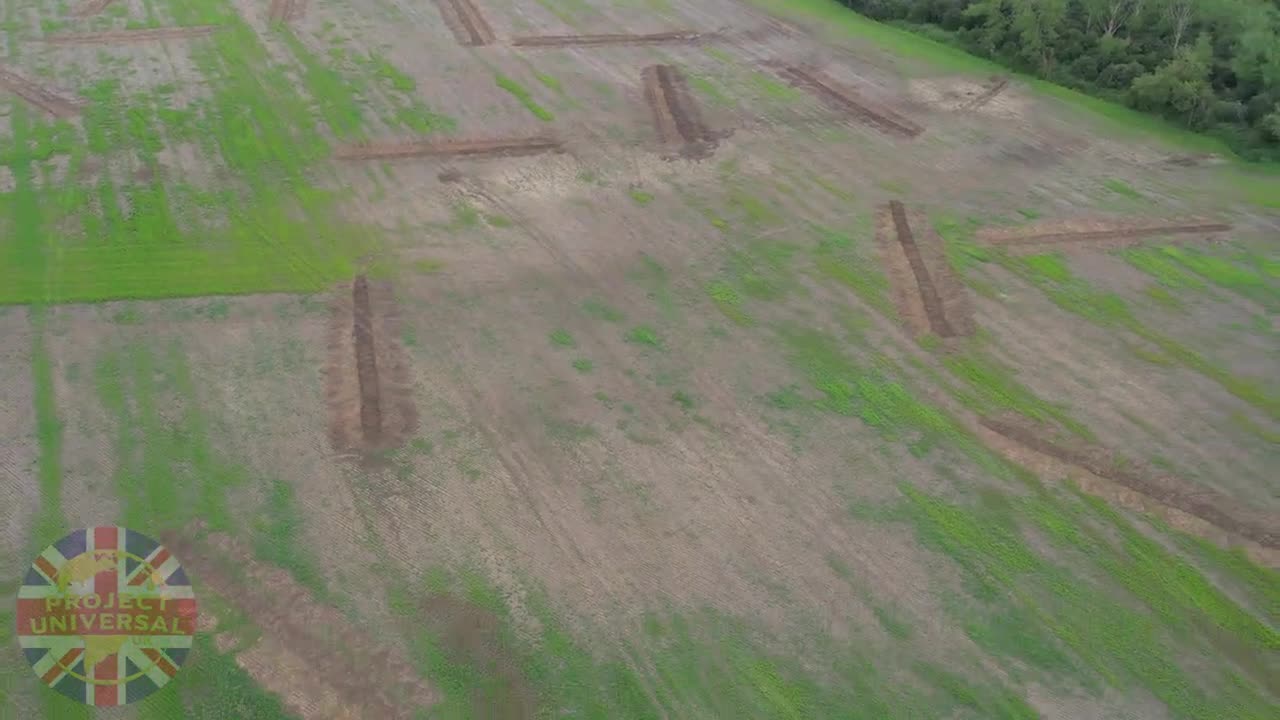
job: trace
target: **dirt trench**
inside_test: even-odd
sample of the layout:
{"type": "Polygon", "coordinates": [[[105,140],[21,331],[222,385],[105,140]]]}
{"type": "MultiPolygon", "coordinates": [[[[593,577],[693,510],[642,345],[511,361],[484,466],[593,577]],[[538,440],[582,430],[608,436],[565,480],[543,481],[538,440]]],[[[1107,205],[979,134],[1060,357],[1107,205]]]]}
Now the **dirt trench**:
{"type": "Polygon", "coordinates": [[[86,1],[72,8],[68,14],[73,17],[77,17],[84,18],[99,15],[116,0],[86,0],[86,1]]]}
{"type": "Polygon", "coordinates": [[[893,201],[880,210],[877,219],[877,241],[893,291],[900,317],[916,337],[931,333],[940,338],[947,339],[971,335],[975,329],[972,310],[965,288],[950,266],[940,239],[924,217],[909,212],[901,202],[893,201]]]}
{"type": "Polygon", "coordinates": [[[271,22],[282,23],[297,21],[304,17],[307,9],[308,0],[272,0],[269,10],[268,17],[271,22]]]}
{"type": "Polygon", "coordinates": [[[418,415],[413,399],[409,360],[398,339],[399,323],[394,297],[389,285],[372,283],[364,276],[358,276],[351,284],[341,288],[331,306],[328,360],[326,368],[326,395],[330,418],[330,439],[335,451],[347,454],[366,455],[402,445],[417,429],[418,415]]]}
{"type": "Polygon", "coordinates": [[[422,157],[506,157],[523,156],[562,151],[564,146],[559,139],[544,136],[517,138],[500,138],[442,141],[416,141],[412,140],[377,142],[343,146],[335,149],[334,158],[346,160],[380,160],[422,157]]]}
{"type": "Polygon", "coordinates": [[[979,109],[988,104],[997,97],[1008,87],[1010,80],[1006,77],[993,78],[992,84],[980,94],[964,103],[960,108],[961,110],[968,111],[979,109]]]}
{"type": "Polygon", "coordinates": [[[1019,419],[983,417],[979,421],[982,426],[1031,450],[1120,485],[1160,504],[1183,512],[1226,532],[1249,540],[1272,550],[1280,549],[1280,517],[1251,509],[1216,491],[1194,485],[1178,478],[1157,472],[1144,464],[1122,459],[1109,449],[1080,442],[1055,439],[1049,430],[1019,419]]]}
{"type": "Polygon", "coordinates": [[[459,44],[466,46],[483,46],[492,44],[497,40],[494,32],[484,16],[472,0],[434,0],[442,17],[459,44]]]}
{"type": "Polygon", "coordinates": [[[817,96],[829,105],[860,121],[888,134],[910,139],[918,136],[924,131],[924,127],[892,110],[868,101],[851,88],[846,87],[814,69],[791,66],[774,66],[775,72],[790,85],[803,89],[817,96]]]}
{"type": "Polygon", "coordinates": [[[723,135],[712,131],[705,125],[699,107],[688,90],[686,79],[681,71],[669,65],[654,65],[641,70],[645,98],[653,115],[656,131],[661,143],[682,145],[681,156],[699,159],[711,156],[723,135]]]}
{"type": "Polygon", "coordinates": [[[983,242],[1020,251],[1037,252],[1047,248],[1058,248],[1074,246],[1095,247],[1120,247],[1137,244],[1148,238],[1179,235],[1196,235],[1203,236],[1231,231],[1232,224],[1205,220],[1167,221],[1120,221],[1104,219],[1089,220],[1047,221],[1016,228],[984,228],[977,233],[977,239],[983,242]]]}

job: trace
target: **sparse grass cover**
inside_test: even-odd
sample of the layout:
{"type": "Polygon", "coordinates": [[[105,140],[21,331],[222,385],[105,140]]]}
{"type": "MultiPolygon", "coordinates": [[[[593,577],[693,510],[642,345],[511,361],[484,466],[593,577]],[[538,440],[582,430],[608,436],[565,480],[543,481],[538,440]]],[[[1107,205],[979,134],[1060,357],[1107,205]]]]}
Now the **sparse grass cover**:
{"type": "Polygon", "coordinates": [[[1104,182],[1104,187],[1111,192],[1132,199],[1143,199],[1143,195],[1127,183],[1118,179],[1110,179],[1104,182]]]}
{"type": "MultiPolygon", "coordinates": [[[[339,137],[360,137],[364,123],[357,82],[328,68],[285,28],[277,31],[302,71],[300,84],[270,59],[257,34],[222,0],[203,0],[173,6],[174,20],[180,24],[217,23],[223,29],[190,49],[192,61],[209,86],[210,100],[183,111],[166,110],[153,96],[125,96],[115,82],[89,88],[82,133],[70,122],[46,120],[19,102],[11,118],[11,137],[0,157],[14,177],[14,191],[0,195],[0,206],[11,223],[0,263],[0,303],[91,301],[115,298],[152,298],[275,291],[314,292],[351,273],[354,260],[376,245],[376,234],[337,219],[332,194],[313,183],[310,176],[329,148],[321,123],[339,137]],[[135,151],[154,180],[127,184],[103,178],[94,189],[72,184],[52,188],[39,182],[44,163],[56,154],[69,158],[69,175],[77,174],[89,156],[108,151],[135,151]],[[157,155],[167,142],[195,142],[242,181],[242,189],[213,194],[164,179],[157,155]]],[[[404,87],[403,79],[393,79],[393,86],[404,87]]],[[[383,62],[376,72],[390,73],[383,62]]]]}
{"type": "Polygon", "coordinates": [[[513,79],[498,73],[495,76],[495,83],[514,97],[532,114],[541,121],[550,122],[554,120],[554,114],[537,103],[533,98],[531,93],[522,85],[513,79]]]}
{"type": "MultiPolygon", "coordinates": [[[[31,385],[32,488],[41,498],[27,540],[35,551],[84,513],[67,492],[83,479],[85,437],[100,447],[100,481],[119,521],[145,531],[203,521],[247,539],[258,559],[287,570],[324,603],[343,604],[327,575],[369,589],[374,610],[342,604],[356,624],[393,619],[372,635],[404,638],[420,675],[443,699],[424,718],[496,717],[1033,720],[1044,697],[1100,703],[1155,698],[1175,720],[1271,720],[1277,707],[1270,659],[1280,648],[1272,612],[1280,603],[1280,578],[1245,558],[1077,494],[1055,477],[1036,478],[989,451],[948,408],[1020,414],[1092,438],[1071,407],[1044,401],[982,332],[966,344],[901,338],[870,314],[895,315],[858,191],[877,186],[926,194],[930,183],[882,173],[845,188],[846,177],[755,178],[733,142],[718,150],[714,200],[688,199],[693,235],[618,252],[609,277],[521,274],[518,288],[447,289],[477,265],[456,255],[467,243],[527,241],[525,225],[448,196],[417,253],[441,252],[450,262],[395,257],[377,224],[352,225],[328,167],[333,144],[453,128],[414,97],[418,84],[376,52],[347,43],[328,21],[320,53],[307,26],[280,24],[263,41],[226,0],[146,4],[148,25],[219,23],[225,31],[186,46],[198,93],[170,82],[145,93],[111,48],[98,58],[122,77],[77,89],[91,101],[76,122],[46,120],[19,102],[0,118],[17,141],[0,144],[13,189],[0,194],[0,304],[29,304],[31,363],[18,374],[31,385]],[[323,415],[300,427],[265,410],[275,398],[238,396],[290,376],[312,376],[309,398],[318,403],[331,286],[357,270],[395,280],[423,423],[411,444],[345,465],[325,447],[323,415]],[[726,551],[730,588],[750,587],[740,606],[682,575],[679,602],[664,606],[661,572],[635,582],[612,567],[538,561],[606,552],[588,533],[633,534],[625,546],[704,541],[726,551]],[[805,567],[798,587],[753,564],[750,542],[812,531],[813,552],[784,557],[805,567]],[[103,331],[87,355],[53,356],[70,346],[59,302],[134,299],[96,312],[103,331]],[[582,315],[516,327],[469,313],[508,289],[542,307],[582,315]],[[185,322],[251,334],[225,374],[194,353],[185,322]],[[444,528],[459,496],[469,510],[458,546],[442,531],[426,552],[378,530],[417,531],[407,516],[444,528]],[[516,440],[520,520],[513,533],[485,498],[506,494],[501,444],[516,440]],[[163,159],[180,142],[234,184],[175,176],[163,159]],[[354,519],[300,503],[327,474],[355,505],[354,519]],[[469,409],[433,384],[443,380],[476,395],[508,391],[499,417],[469,409]],[[180,304],[140,302],[154,297],[305,292],[273,307],[220,297],[180,304]],[[298,467],[335,463],[303,478],[280,475],[281,436],[307,440],[298,467]],[[354,568],[320,566],[309,543],[323,541],[322,558],[370,552],[372,586],[354,568]],[[555,354],[539,378],[511,374],[508,351],[555,354]],[[115,152],[128,153],[147,172],[127,179],[92,165],[115,152]],[[744,554],[722,535],[770,503],[783,512],[755,515],[744,554]],[[697,514],[668,527],[666,500],[685,490],[697,514]],[[756,488],[724,458],[738,455],[771,474],[756,488]],[[822,513],[794,513],[793,498],[813,489],[822,513]],[[589,590],[552,598],[543,587],[548,566],[558,586],[589,590]],[[834,610],[807,599],[856,587],[834,610]],[[272,321],[308,325],[278,343],[272,321]],[[625,475],[674,473],[664,488],[625,475]],[[899,560],[923,585],[897,585],[899,560]],[[434,322],[456,312],[468,336],[434,322]],[[845,544],[844,531],[891,546],[845,544]],[[781,611],[757,617],[757,602],[779,603],[781,611]],[[540,522],[558,531],[530,539],[540,522]]],[[[1243,380],[1139,320],[1132,298],[1089,286],[1062,254],[1015,257],[973,243],[971,222],[939,222],[950,261],[962,274],[1015,275],[1064,309],[1116,333],[1118,352],[1199,371],[1250,404],[1229,421],[1250,444],[1274,443],[1277,400],[1270,385],[1243,380]]],[[[136,707],[138,720],[290,717],[235,657],[263,632],[210,592],[200,601],[241,644],[227,653],[205,632],[172,688],[136,707]]],[[[1215,249],[1142,248],[1120,253],[1153,279],[1141,309],[1180,308],[1175,291],[1232,292],[1274,310],[1280,266],[1267,256],[1215,249]]],[[[605,183],[585,169],[571,190],[638,222],[661,224],[683,163],[605,183]]],[[[992,72],[896,30],[854,19],[857,33],[956,68],[992,72]]],[[[788,103],[798,92],[762,74],[726,74],[743,82],[714,86],[728,105],[750,96],[788,103]]],[[[12,653],[0,659],[0,720],[14,720],[29,687],[8,675],[29,672],[12,653]]],[[[89,720],[88,709],[41,692],[44,720],[89,720]]],[[[579,0],[542,0],[578,25],[599,19],[599,6],[579,0]]],[[[6,31],[27,34],[37,26],[8,0],[6,31]]],[[[401,168],[371,163],[369,181],[394,188],[401,168]]],[[[13,614],[0,608],[0,644],[12,644],[13,614]]],[[[675,10],[663,0],[625,0],[627,9],[675,10]]],[[[1135,198],[1093,173],[1083,183],[1135,198]]],[[[506,88],[542,120],[528,91],[506,88]]],[[[540,85],[561,94],[560,80],[535,72],[540,85]]],[[[727,66],[736,56],[713,48],[707,54],[727,66]]]]}
{"type": "MultiPolygon", "coordinates": [[[[1152,344],[1164,355],[1218,383],[1230,393],[1262,411],[1273,419],[1280,419],[1280,398],[1273,389],[1252,379],[1239,376],[1165,334],[1160,329],[1140,323],[1124,298],[1115,293],[1099,290],[1073,274],[1061,255],[1045,255],[1015,256],[992,249],[979,248],[971,242],[972,225],[944,223],[938,226],[950,245],[949,254],[956,258],[960,268],[973,263],[994,262],[1038,288],[1059,307],[1101,326],[1125,330],[1152,344]]],[[[1161,266],[1160,277],[1176,277],[1166,264],[1161,266]]],[[[1145,258],[1148,263],[1151,256],[1136,255],[1145,258]]],[[[1219,271],[1225,275],[1227,271],[1219,266],[1219,271]]],[[[1233,272],[1229,276],[1240,282],[1233,272]]],[[[1216,263],[1204,262],[1205,266],[1216,263]]]]}

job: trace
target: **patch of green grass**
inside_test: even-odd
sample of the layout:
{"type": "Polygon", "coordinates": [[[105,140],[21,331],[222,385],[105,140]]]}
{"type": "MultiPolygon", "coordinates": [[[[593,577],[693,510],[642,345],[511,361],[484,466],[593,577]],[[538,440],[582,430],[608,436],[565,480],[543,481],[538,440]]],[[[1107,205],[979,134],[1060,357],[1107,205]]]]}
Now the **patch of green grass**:
{"type": "Polygon", "coordinates": [[[541,592],[527,594],[522,612],[536,618],[535,634],[518,633],[502,592],[474,574],[437,572],[419,589],[413,587],[394,593],[389,602],[408,630],[412,654],[421,671],[445,696],[432,710],[433,716],[446,718],[489,717],[484,698],[509,696],[512,688],[527,685],[526,697],[536,698],[538,707],[522,709],[529,716],[560,714],[569,717],[652,720],[662,717],[785,720],[846,717],[852,720],[913,720],[937,717],[980,717],[993,720],[1029,720],[1037,716],[1018,698],[993,680],[975,681],[927,662],[914,664],[899,676],[863,648],[843,646],[816,634],[807,655],[818,659],[820,669],[766,649],[763,634],[748,624],[710,609],[688,613],[650,612],[641,620],[642,635],[608,651],[586,645],[567,620],[553,610],[541,592]],[[487,637],[486,642],[459,643],[420,620],[414,596],[445,593],[474,607],[468,617],[489,617],[478,631],[487,637]],[[510,657],[499,663],[487,655],[486,647],[497,647],[510,657]]]}
{"type": "Polygon", "coordinates": [[[804,96],[803,92],[778,80],[774,76],[754,70],[749,76],[751,85],[767,98],[781,102],[793,102],[804,96]]]}
{"type": "Polygon", "coordinates": [[[597,319],[612,323],[620,323],[626,320],[625,314],[600,300],[589,299],[583,302],[582,307],[583,311],[590,316],[597,319]]]}
{"type": "Polygon", "coordinates": [[[1101,326],[1127,330],[1157,348],[1161,354],[1218,383],[1231,394],[1263,411],[1273,419],[1280,420],[1280,397],[1267,386],[1252,379],[1240,377],[1158,331],[1140,322],[1122,297],[1114,293],[1100,291],[1072,273],[1058,256],[1046,255],[1021,258],[992,251],[987,257],[1037,287],[1053,302],[1061,308],[1101,326]]]}
{"type": "Polygon", "coordinates": [[[279,696],[262,688],[237,662],[233,655],[219,651],[210,635],[200,632],[195,637],[190,659],[167,687],[142,700],[138,706],[139,717],[149,720],[221,720],[232,707],[238,720],[298,720],[297,716],[287,710],[279,696]]]}
{"type": "Polygon", "coordinates": [[[395,90],[402,93],[410,93],[416,90],[417,84],[413,78],[401,71],[379,54],[370,52],[369,57],[369,62],[378,78],[395,90]]]}
{"type": "Polygon", "coordinates": [[[995,414],[1005,410],[1011,410],[1039,422],[1059,424],[1079,437],[1089,440],[1096,439],[1088,427],[1072,418],[1065,408],[1041,399],[1031,390],[1017,380],[1015,371],[987,354],[975,349],[970,349],[964,352],[944,355],[942,361],[949,371],[968,386],[969,391],[959,393],[960,400],[981,414],[995,414]]]}
{"type": "Polygon", "coordinates": [[[576,347],[576,341],[568,331],[563,329],[556,329],[548,336],[552,344],[559,347],[570,348],[576,347]]]}
{"type": "Polygon", "coordinates": [[[533,98],[531,93],[522,85],[513,79],[496,72],[495,79],[497,86],[505,90],[518,100],[532,114],[541,121],[550,122],[554,120],[554,114],[537,103],[533,98]]]}
{"type": "Polygon", "coordinates": [[[452,216],[449,225],[450,229],[469,229],[479,227],[481,223],[481,216],[478,210],[473,206],[465,202],[460,202],[453,205],[452,210],[452,216]]]}
{"type": "Polygon", "coordinates": [[[1057,677],[1070,677],[1085,686],[1141,687],[1162,701],[1176,718],[1207,720],[1226,716],[1264,718],[1274,709],[1255,685],[1225,669],[1204,673],[1193,660],[1183,665],[1177,649],[1193,635],[1219,648],[1225,633],[1246,653],[1262,653],[1280,646],[1276,632],[1241,608],[1193,568],[1141,534],[1102,502],[1088,497],[1071,502],[1057,500],[1042,491],[1024,498],[987,490],[975,504],[957,504],[932,497],[909,486],[902,486],[908,517],[922,543],[955,562],[964,573],[971,600],[954,607],[972,640],[1013,666],[1020,663],[1057,677]],[[1022,534],[1028,526],[1069,557],[1090,560],[1105,573],[1103,580],[1083,576],[1033,550],[1022,534]]]}
{"type": "Polygon", "coordinates": [[[493,214],[486,214],[484,217],[484,221],[489,225],[495,228],[505,229],[513,227],[514,225],[513,221],[505,216],[493,214]]]}
{"type": "Polygon", "coordinates": [[[324,578],[306,545],[307,541],[304,535],[304,518],[298,507],[292,486],[283,480],[275,479],[268,484],[263,505],[254,520],[254,549],[259,558],[278,567],[287,569],[299,583],[308,588],[320,598],[326,597],[328,593],[324,578]]]}
{"type": "Polygon", "coordinates": [[[700,74],[686,73],[687,83],[707,104],[717,107],[729,107],[737,104],[728,93],[718,82],[711,78],[700,74]]]}
{"type": "Polygon", "coordinates": [[[641,206],[647,205],[655,199],[655,195],[640,189],[630,189],[629,194],[634,202],[641,206]]]}
{"type": "Polygon", "coordinates": [[[641,345],[658,349],[664,349],[664,343],[661,337],[654,328],[646,325],[639,325],[634,327],[626,333],[625,340],[630,343],[641,345]]]}
{"type": "Polygon", "coordinates": [[[1018,213],[1028,220],[1035,220],[1041,218],[1043,214],[1039,211],[1034,209],[1019,209],[1018,213]]]}
{"type": "Polygon", "coordinates": [[[672,401],[678,405],[686,412],[690,412],[695,408],[696,403],[693,397],[683,390],[676,390],[671,397],[672,401]]]}
{"type": "Polygon", "coordinates": [[[414,271],[423,274],[432,274],[440,271],[444,268],[444,263],[438,260],[430,259],[419,259],[411,263],[411,266],[414,271]]]}
{"type": "Polygon", "coordinates": [[[707,286],[707,294],[720,312],[737,325],[746,326],[753,324],[752,320],[742,308],[743,300],[740,294],[728,283],[721,281],[716,281],[707,286]]]}
{"type": "Polygon", "coordinates": [[[32,332],[32,378],[35,409],[36,436],[38,447],[36,470],[40,496],[40,503],[32,531],[32,552],[37,552],[69,531],[62,508],[62,451],[64,432],[63,424],[57,413],[53,369],[47,345],[47,312],[41,305],[30,309],[32,332]]]}
{"type": "Polygon", "coordinates": [[[893,317],[896,313],[888,296],[889,288],[888,279],[878,265],[865,262],[866,252],[857,252],[856,247],[862,241],[855,230],[840,231],[814,224],[811,229],[817,240],[813,253],[814,266],[823,275],[845,286],[864,302],[883,315],[893,317]]]}
{"type": "Polygon", "coordinates": [[[1103,184],[1106,189],[1113,193],[1132,199],[1143,199],[1144,196],[1124,181],[1116,179],[1108,179],[1103,184]]]}
{"type": "Polygon", "coordinates": [[[556,440],[567,442],[579,442],[596,437],[598,434],[595,428],[589,424],[569,420],[547,417],[544,421],[548,436],[556,440]]]}
{"type": "Polygon", "coordinates": [[[572,366],[579,372],[585,374],[591,373],[594,368],[594,364],[592,360],[584,358],[579,358],[572,361],[572,366]]]}
{"type": "Polygon", "coordinates": [[[564,92],[561,82],[555,77],[548,74],[537,72],[535,75],[536,79],[547,88],[552,90],[557,93],[563,94],[564,92]]]}

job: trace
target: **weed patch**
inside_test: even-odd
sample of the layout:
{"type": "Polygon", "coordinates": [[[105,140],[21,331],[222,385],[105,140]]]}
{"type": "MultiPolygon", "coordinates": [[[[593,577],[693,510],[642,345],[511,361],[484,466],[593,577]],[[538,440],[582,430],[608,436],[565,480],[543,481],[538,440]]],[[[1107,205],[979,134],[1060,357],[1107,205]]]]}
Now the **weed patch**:
{"type": "Polygon", "coordinates": [[[513,79],[501,74],[495,74],[495,83],[514,97],[532,114],[541,121],[550,122],[554,120],[554,114],[537,103],[533,98],[531,93],[522,85],[513,79]]]}

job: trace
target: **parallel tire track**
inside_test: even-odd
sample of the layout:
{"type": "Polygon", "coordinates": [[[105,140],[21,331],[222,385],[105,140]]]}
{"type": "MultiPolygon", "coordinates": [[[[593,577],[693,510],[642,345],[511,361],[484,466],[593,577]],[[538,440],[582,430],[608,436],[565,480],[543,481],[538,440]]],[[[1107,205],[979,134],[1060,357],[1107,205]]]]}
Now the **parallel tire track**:
{"type": "Polygon", "coordinates": [[[83,100],[66,98],[0,66],[0,90],[7,90],[56,118],[66,118],[79,114],[83,100]]]}

